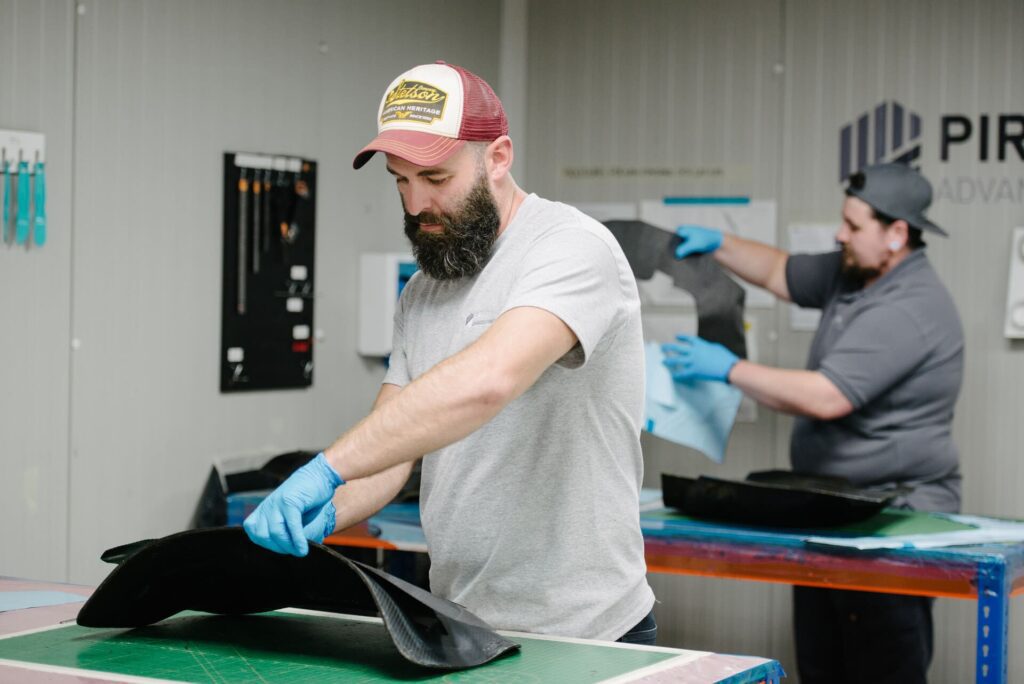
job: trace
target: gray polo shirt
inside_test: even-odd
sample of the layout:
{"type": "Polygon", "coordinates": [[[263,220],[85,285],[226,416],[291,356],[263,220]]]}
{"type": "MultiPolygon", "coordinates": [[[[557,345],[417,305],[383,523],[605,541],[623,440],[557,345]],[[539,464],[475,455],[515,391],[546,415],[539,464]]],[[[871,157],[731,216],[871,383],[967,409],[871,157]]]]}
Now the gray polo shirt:
{"type": "Polygon", "coordinates": [[[919,249],[866,289],[842,275],[840,253],[790,255],[786,267],[787,284],[793,302],[803,307],[822,308],[822,318],[810,350],[807,369],[821,372],[846,396],[855,410],[839,420],[825,421],[797,417],[791,439],[791,459],[794,470],[845,477],[859,485],[909,484],[916,488],[902,503],[921,510],[958,511],[960,499],[958,453],[951,434],[954,407],[962,382],[964,341],[961,323],[950,295],[932,268],[923,249],[919,249]]]}

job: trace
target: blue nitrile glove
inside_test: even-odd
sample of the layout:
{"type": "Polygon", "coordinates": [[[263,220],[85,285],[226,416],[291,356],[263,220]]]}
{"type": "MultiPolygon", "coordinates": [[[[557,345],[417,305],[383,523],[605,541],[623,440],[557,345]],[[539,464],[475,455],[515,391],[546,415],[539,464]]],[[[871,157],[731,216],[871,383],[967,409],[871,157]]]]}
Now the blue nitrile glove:
{"type": "Polygon", "coordinates": [[[662,350],[666,357],[662,362],[670,371],[674,380],[678,381],[701,380],[710,380],[728,382],[728,373],[740,359],[722,344],[710,342],[699,337],[690,335],[677,335],[677,340],[682,344],[663,344],[662,350]]]}
{"type": "Polygon", "coordinates": [[[722,245],[723,234],[720,230],[693,225],[682,225],[677,228],[676,235],[682,238],[682,242],[676,247],[675,255],[676,259],[681,259],[691,254],[711,253],[722,245]]]}
{"type": "Polygon", "coordinates": [[[319,543],[334,530],[336,510],[332,502],[334,490],[345,482],[329,464],[322,452],[295,472],[266,498],[244,522],[243,527],[251,540],[258,545],[278,553],[305,556],[308,552],[308,539],[319,543]]]}

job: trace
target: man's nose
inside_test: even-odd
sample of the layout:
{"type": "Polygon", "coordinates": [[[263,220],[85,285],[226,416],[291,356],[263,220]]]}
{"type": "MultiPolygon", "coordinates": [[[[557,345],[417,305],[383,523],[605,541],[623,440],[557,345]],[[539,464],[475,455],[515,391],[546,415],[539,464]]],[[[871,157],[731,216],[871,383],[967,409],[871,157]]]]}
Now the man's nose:
{"type": "Polygon", "coordinates": [[[428,190],[415,183],[410,183],[407,187],[403,197],[406,212],[411,215],[415,216],[423,212],[430,212],[431,200],[428,190]]]}

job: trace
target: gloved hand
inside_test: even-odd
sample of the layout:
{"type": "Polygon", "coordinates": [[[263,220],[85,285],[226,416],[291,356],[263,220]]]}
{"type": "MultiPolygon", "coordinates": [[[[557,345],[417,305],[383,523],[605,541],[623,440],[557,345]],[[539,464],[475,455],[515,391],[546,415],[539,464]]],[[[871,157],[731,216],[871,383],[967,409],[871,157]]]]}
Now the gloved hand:
{"type": "Polygon", "coordinates": [[[329,464],[322,452],[312,460],[297,470],[265,499],[243,523],[244,530],[254,543],[277,553],[305,556],[308,552],[308,540],[320,542],[334,530],[336,510],[332,502],[334,490],[345,482],[329,464]]]}
{"type": "Polygon", "coordinates": [[[677,340],[682,344],[664,344],[661,349],[666,356],[662,363],[671,371],[673,379],[677,381],[685,381],[698,379],[728,382],[728,373],[740,359],[722,344],[710,342],[699,337],[690,335],[677,335],[677,340]]]}
{"type": "Polygon", "coordinates": [[[675,255],[676,259],[681,259],[691,254],[711,253],[722,245],[723,234],[720,230],[693,225],[682,225],[677,228],[676,235],[682,238],[682,242],[676,247],[675,255]]]}

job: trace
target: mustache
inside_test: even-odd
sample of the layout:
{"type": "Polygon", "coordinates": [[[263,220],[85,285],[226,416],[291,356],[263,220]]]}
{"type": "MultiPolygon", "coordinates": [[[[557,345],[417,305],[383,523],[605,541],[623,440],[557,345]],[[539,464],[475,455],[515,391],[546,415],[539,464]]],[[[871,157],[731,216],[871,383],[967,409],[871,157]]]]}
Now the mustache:
{"type": "Polygon", "coordinates": [[[421,212],[420,214],[414,215],[405,212],[405,222],[408,224],[420,225],[421,224],[445,224],[445,218],[439,215],[425,212],[421,212]]]}

